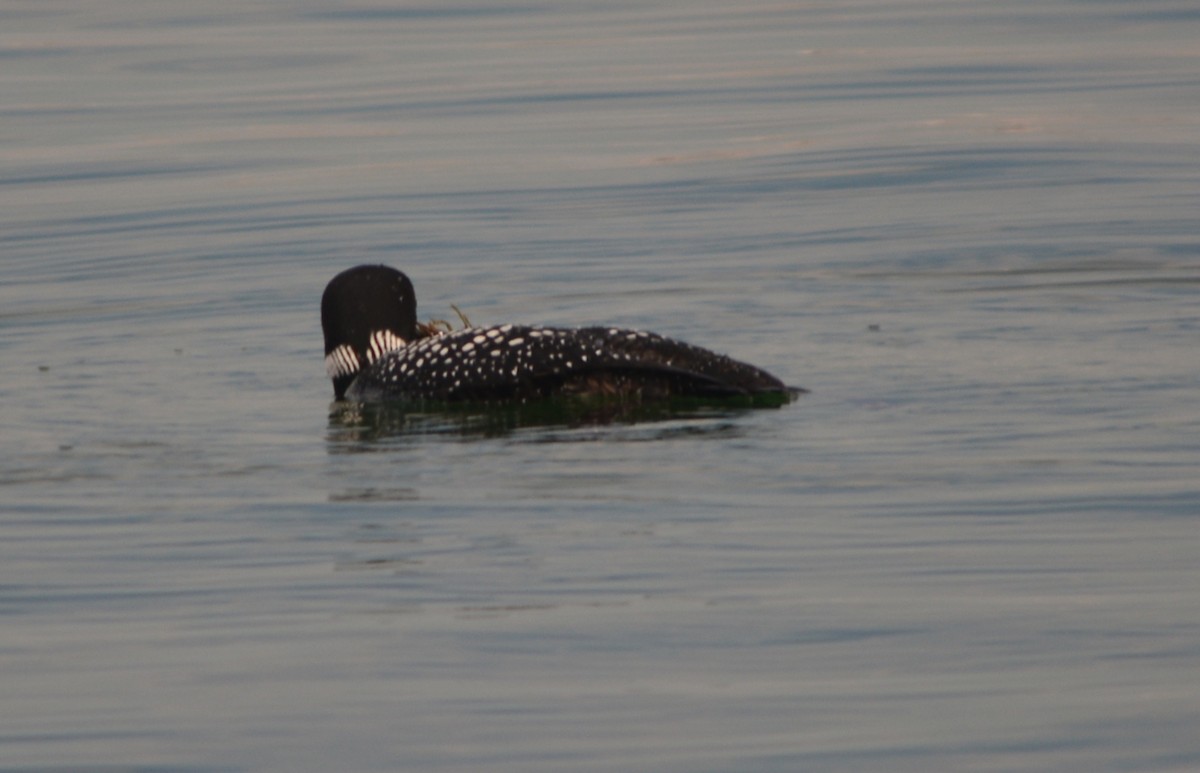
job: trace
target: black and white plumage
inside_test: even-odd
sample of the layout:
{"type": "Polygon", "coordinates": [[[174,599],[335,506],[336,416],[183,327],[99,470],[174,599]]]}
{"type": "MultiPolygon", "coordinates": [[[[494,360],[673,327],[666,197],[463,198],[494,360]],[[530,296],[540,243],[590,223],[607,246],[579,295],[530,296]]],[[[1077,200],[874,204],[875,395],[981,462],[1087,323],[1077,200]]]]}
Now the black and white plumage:
{"type": "Polygon", "coordinates": [[[422,401],[519,401],[560,396],[590,396],[647,399],[678,397],[715,398],[777,396],[782,402],[799,392],[763,370],[716,353],[652,333],[611,327],[562,328],[508,324],[491,327],[474,327],[424,337],[417,323],[415,293],[407,276],[387,266],[357,266],[336,276],[327,286],[321,304],[327,371],[333,382],[336,398],[365,402],[396,400],[422,401]]]}

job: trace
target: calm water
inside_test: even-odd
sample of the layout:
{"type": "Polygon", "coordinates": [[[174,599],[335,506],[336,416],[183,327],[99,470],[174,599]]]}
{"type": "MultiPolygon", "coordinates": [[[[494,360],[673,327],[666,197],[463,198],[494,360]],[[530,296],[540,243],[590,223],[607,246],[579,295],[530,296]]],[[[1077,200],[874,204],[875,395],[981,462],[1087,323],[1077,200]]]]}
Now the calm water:
{"type": "Polygon", "coordinates": [[[1200,769],[1200,304],[1200,12],[1187,2],[804,3],[433,3],[0,2],[0,772],[419,771],[1187,771],[1200,769]],[[451,302],[480,322],[637,325],[732,353],[813,391],[792,407],[628,424],[475,432],[429,418],[369,430],[331,416],[316,306],[325,282],[345,266],[388,261],[414,277],[424,317],[452,317],[451,302]]]}

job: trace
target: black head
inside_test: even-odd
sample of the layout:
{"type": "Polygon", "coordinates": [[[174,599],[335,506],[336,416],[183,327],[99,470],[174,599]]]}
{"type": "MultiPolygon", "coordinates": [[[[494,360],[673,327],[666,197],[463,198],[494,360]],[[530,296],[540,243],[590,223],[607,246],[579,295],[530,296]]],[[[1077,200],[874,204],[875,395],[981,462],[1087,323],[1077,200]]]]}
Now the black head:
{"type": "Polygon", "coordinates": [[[326,370],[333,382],[336,398],[341,399],[359,371],[378,360],[382,355],[417,338],[416,300],[412,282],[402,273],[384,265],[362,265],[343,271],[330,281],[323,294],[321,304],[321,317],[324,334],[326,370]]]}

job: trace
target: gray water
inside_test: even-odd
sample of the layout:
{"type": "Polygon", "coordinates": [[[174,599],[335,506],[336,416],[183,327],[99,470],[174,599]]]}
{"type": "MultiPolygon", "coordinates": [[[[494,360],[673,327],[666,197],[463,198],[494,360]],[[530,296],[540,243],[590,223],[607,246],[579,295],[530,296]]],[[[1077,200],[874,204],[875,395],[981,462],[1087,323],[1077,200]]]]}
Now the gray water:
{"type": "Polygon", "coordinates": [[[1200,769],[1200,367],[1200,236],[1200,14],[1191,2],[595,2],[449,4],[41,1],[0,3],[0,771],[207,773],[211,771],[1180,771],[1200,769]],[[812,393],[782,410],[716,411],[658,421],[480,431],[425,416],[370,429],[332,416],[316,306],[327,279],[359,262],[389,262],[413,276],[424,317],[453,318],[454,303],[478,323],[619,324],[670,334],[760,365],[812,393]]]}

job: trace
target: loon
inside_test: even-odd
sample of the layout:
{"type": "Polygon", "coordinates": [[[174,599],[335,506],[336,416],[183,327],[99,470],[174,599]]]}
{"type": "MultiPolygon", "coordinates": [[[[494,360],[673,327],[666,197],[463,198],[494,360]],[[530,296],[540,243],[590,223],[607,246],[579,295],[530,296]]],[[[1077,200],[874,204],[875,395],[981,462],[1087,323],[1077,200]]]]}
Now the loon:
{"type": "Polygon", "coordinates": [[[522,402],[544,398],[576,396],[655,400],[677,397],[714,398],[767,398],[777,406],[806,390],[787,386],[776,377],[752,365],[653,333],[612,327],[565,328],[508,324],[433,333],[417,323],[415,290],[408,276],[385,265],[362,265],[342,271],[329,282],[321,299],[321,317],[325,343],[325,365],[338,401],[522,402]]]}

